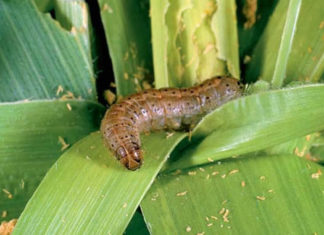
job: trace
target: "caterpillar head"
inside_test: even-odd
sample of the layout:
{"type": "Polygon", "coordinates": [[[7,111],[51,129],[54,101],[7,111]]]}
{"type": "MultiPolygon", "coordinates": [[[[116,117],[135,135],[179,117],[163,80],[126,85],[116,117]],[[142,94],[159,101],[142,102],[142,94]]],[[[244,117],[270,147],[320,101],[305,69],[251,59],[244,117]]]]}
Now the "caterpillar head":
{"type": "Polygon", "coordinates": [[[239,81],[236,79],[228,77],[221,79],[220,83],[218,88],[220,93],[221,101],[222,104],[230,100],[240,97],[242,94],[244,89],[244,85],[239,81]]]}
{"type": "Polygon", "coordinates": [[[130,170],[134,170],[138,169],[141,165],[142,164],[143,154],[140,148],[135,146],[131,151],[127,152],[124,147],[122,147],[122,146],[118,148],[116,154],[117,152],[117,157],[122,164],[128,169],[130,170]]]}

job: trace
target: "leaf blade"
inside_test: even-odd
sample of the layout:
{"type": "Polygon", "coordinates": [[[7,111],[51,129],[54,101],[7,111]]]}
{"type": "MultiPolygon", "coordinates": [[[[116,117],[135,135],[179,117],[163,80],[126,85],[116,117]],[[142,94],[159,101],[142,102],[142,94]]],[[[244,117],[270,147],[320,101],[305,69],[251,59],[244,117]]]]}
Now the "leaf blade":
{"type": "Polygon", "coordinates": [[[64,29],[47,14],[40,13],[35,4],[31,1],[23,0],[25,1],[1,1],[0,6],[0,25],[2,37],[0,39],[0,75],[2,79],[0,81],[0,101],[15,101],[25,99],[46,99],[57,98],[57,91],[60,84],[65,91],[70,90],[76,97],[80,96],[86,99],[92,100],[96,100],[95,82],[91,64],[86,52],[83,53],[84,48],[79,44],[75,36],[68,31],[64,29]]]}
{"type": "MultiPolygon", "coordinates": [[[[322,42],[323,27],[321,27],[322,17],[321,11],[317,10],[324,6],[323,1],[315,0],[316,2],[302,1],[296,32],[294,36],[294,41],[290,53],[284,85],[288,84],[293,81],[316,82],[323,76],[324,66],[322,56],[324,50],[324,46],[322,42]],[[310,12],[312,12],[312,17],[309,17],[310,12]]],[[[287,1],[279,1],[261,37],[253,51],[251,61],[248,65],[245,75],[248,82],[252,82],[261,79],[270,82],[272,78],[280,43],[281,37],[277,35],[282,35],[284,27],[284,21],[281,19],[285,19],[289,2],[287,1]]]]}
{"type": "Polygon", "coordinates": [[[200,168],[195,167],[189,170],[185,170],[175,175],[170,174],[162,175],[153,185],[141,204],[145,219],[150,225],[150,232],[156,234],[174,233],[183,234],[187,232],[213,234],[217,233],[228,234],[261,234],[283,233],[287,232],[298,233],[302,231],[306,233],[318,232],[323,230],[323,197],[322,188],[324,184],[323,176],[314,179],[313,174],[324,170],[320,165],[306,161],[295,156],[288,155],[270,156],[265,155],[257,157],[251,157],[226,161],[220,164],[213,163],[200,168]],[[157,218],[156,214],[158,209],[160,213],[157,218]],[[281,220],[285,214],[285,222],[281,220]]]}
{"type": "Polygon", "coordinates": [[[100,12],[105,31],[106,39],[110,50],[117,89],[117,94],[124,96],[139,91],[143,88],[143,83],[152,81],[153,68],[152,67],[152,51],[150,41],[150,29],[148,1],[144,0],[131,2],[123,0],[98,0],[101,12],[100,12]]]}
{"type": "Polygon", "coordinates": [[[275,88],[280,88],[284,81],[286,74],[287,66],[289,57],[293,42],[293,40],[296,29],[297,22],[302,1],[303,0],[290,0],[287,12],[287,15],[285,24],[279,49],[278,56],[276,61],[275,68],[272,79],[272,86],[275,88]]]}
{"type": "Polygon", "coordinates": [[[64,149],[68,147],[82,137],[95,130],[99,127],[100,117],[103,115],[104,107],[95,103],[87,101],[34,101],[30,102],[2,103],[0,105],[0,179],[0,189],[6,189],[10,194],[0,193],[0,204],[1,212],[6,211],[7,216],[1,217],[1,221],[18,217],[40,182],[46,172],[62,153],[64,149]],[[68,110],[67,103],[72,109],[68,110]]]}
{"type": "Polygon", "coordinates": [[[47,174],[20,217],[13,234],[20,234],[28,232],[37,233],[49,232],[53,234],[70,233],[106,233],[110,232],[114,234],[123,232],[145,193],[149,188],[166,158],[176,143],[182,139],[184,134],[178,132],[167,140],[164,133],[151,134],[150,138],[143,138],[144,151],[147,153],[143,167],[139,170],[134,172],[124,168],[103,145],[100,133],[96,132],[78,142],[58,160],[47,174]],[[164,147],[160,148],[161,141],[165,141],[164,147]],[[77,195],[78,200],[74,200],[77,195]]]}
{"type": "Polygon", "coordinates": [[[321,106],[321,102],[323,95],[324,86],[319,84],[266,92],[265,92],[235,100],[224,105],[207,116],[201,121],[193,132],[193,141],[205,138],[196,145],[192,145],[184,150],[179,148],[177,151],[185,151],[186,158],[170,160],[169,165],[169,170],[207,163],[209,158],[216,160],[260,150],[304,135],[318,131],[323,129],[324,110],[321,106]]]}

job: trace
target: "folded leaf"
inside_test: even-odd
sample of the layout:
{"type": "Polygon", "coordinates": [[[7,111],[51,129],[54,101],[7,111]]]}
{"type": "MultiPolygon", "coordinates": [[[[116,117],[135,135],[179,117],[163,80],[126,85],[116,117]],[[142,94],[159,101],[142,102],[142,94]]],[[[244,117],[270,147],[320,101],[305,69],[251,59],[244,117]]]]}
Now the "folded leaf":
{"type": "MultiPolygon", "coordinates": [[[[324,97],[324,85],[309,85],[299,87],[266,92],[261,93],[249,96],[229,102],[205,117],[198,125],[193,132],[193,142],[203,140],[197,144],[192,144],[186,148],[182,158],[177,158],[171,159],[172,161],[169,169],[181,168],[206,163],[211,159],[215,160],[243,154],[264,149],[307,134],[322,130],[324,129],[324,110],[322,104],[324,97]]],[[[180,147],[178,151],[184,152],[180,147]]],[[[182,143],[182,148],[186,143],[182,143]]]]}

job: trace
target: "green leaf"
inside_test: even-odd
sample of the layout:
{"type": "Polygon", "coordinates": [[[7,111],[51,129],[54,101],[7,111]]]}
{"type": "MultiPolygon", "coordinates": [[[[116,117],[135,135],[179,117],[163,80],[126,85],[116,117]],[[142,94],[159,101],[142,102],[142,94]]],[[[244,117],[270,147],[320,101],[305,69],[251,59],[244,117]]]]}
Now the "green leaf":
{"type": "Polygon", "coordinates": [[[56,162],[47,174],[22,213],[14,230],[14,234],[41,234],[45,233],[56,234],[72,233],[119,234],[124,231],[133,214],[174,146],[184,137],[184,133],[176,133],[171,137],[167,139],[165,133],[156,133],[142,139],[145,153],[145,161],[141,169],[134,171],[130,171],[120,164],[104,146],[100,133],[96,132],[76,143],[56,162]]]}
{"type": "Polygon", "coordinates": [[[235,0],[221,0],[217,1],[219,5],[214,18],[212,21],[212,29],[215,33],[216,40],[216,47],[219,54],[218,57],[226,62],[227,69],[230,74],[238,79],[240,76],[239,64],[238,41],[237,25],[236,14],[236,5],[235,0]]]}
{"type": "Polygon", "coordinates": [[[185,158],[175,159],[170,169],[181,168],[206,163],[211,159],[215,160],[264,149],[307,134],[324,129],[324,110],[322,106],[322,101],[324,98],[324,85],[310,85],[293,88],[265,92],[235,100],[224,105],[205,117],[198,125],[193,132],[193,141],[207,137],[196,145],[192,144],[183,150],[180,147],[178,151],[183,151],[185,158]]]}
{"type": "Polygon", "coordinates": [[[55,0],[54,8],[56,20],[58,20],[63,27],[67,29],[70,29],[72,34],[75,35],[77,42],[82,45],[83,49],[79,50],[83,55],[88,57],[89,64],[92,66],[91,49],[91,41],[90,34],[91,26],[88,6],[85,1],[81,0],[72,2],[74,1],[55,0]]]}
{"type": "Polygon", "coordinates": [[[293,42],[294,35],[296,28],[297,21],[299,13],[302,0],[290,0],[287,12],[286,21],[284,26],[278,54],[272,79],[272,86],[275,88],[280,88],[282,85],[285,79],[288,60],[293,42]]]}
{"type": "Polygon", "coordinates": [[[151,1],[153,55],[154,59],[155,80],[157,88],[172,86],[172,87],[189,86],[195,83],[217,75],[223,75],[228,72],[237,77],[239,76],[237,32],[236,28],[235,1],[217,1],[199,0],[191,1],[181,0],[179,1],[151,1]],[[227,36],[225,40],[224,34],[227,36]]]}
{"type": "Polygon", "coordinates": [[[165,19],[164,15],[168,8],[168,5],[166,1],[150,1],[151,7],[150,9],[151,13],[151,18],[152,40],[152,45],[154,64],[154,74],[155,78],[154,79],[157,87],[167,87],[169,82],[167,78],[168,78],[166,64],[162,61],[167,57],[166,53],[165,38],[166,40],[168,30],[165,26],[165,19]]]}
{"type": "Polygon", "coordinates": [[[28,0],[18,1],[0,1],[0,78],[0,101],[14,101],[24,99],[43,99],[56,98],[59,85],[63,88],[64,92],[71,91],[75,97],[81,96],[86,99],[96,99],[94,75],[92,71],[92,64],[89,60],[89,55],[79,37],[78,30],[74,31],[68,31],[62,28],[57,22],[52,19],[50,15],[41,13],[33,2],[28,0]]]}
{"type": "Polygon", "coordinates": [[[101,12],[101,16],[105,30],[105,33],[108,44],[113,66],[118,94],[123,96],[141,90],[144,82],[151,80],[153,72],[152,56],[149,14],[149,9],[148,0],[135,1],[119,0],[98,0],[101,12]]]}
{"type": "MultiPolygon", "coordinates": [[[[243,0],[237,0],[238,10],[237,9],[238,21],[238,25],[239,47],[239,52],[241,60],[244,60],[244,56],[246,55],[250,56],[253,49],[257,43],[261,36],[277,3],[277,0],[265,1],[255,1],[255,2],[243,0]],[[252,10],[253,4],[256,4],[256,11],[254,16],[251,16],[250,13],[252,10]],[[245,7],[248,7],[248,20],[243,12],[245,7]],[[255,17],[255,21],[253,24],[253,17],[255,17]]],[[[249,61],[245,61],[246,64],[249,61]]]]}
{"type": "Polygon", "coordinates": [[[145,197],[141,204],[145,219],[152,234],[184,234],[188,232],[195,234],[200,233],[213,234],[314,234],[324,230],[323,220],[324,200],[323,188],[324,184],[324,179],[320,172],[324,171],[323,167],[295,156],[287,155],[279,156],[262,156],[226,161],[221,164],[211,164],[201,168],[194,168],[182,172],[177,175],[163,175],[158,178],[145,197]]]}
{"type": "Polygon", "coordinates": [[[104,110],[102,106],[92,102],[84,101],[34,101],[32,102],[6,103],[0,104],[0,191],[0,213],[7,212],[7,216],[0,220],[5,220],[18,217],[36,188],[47,171],[62,153],[63,144],[58,140],[64,141],[70,146],[80,138],[97,129],[104,110]],[[67,105],[73,109],[68,109],[67,105]]]}
{"type": "MultiPolygon", "coordinates": [[[[318,81],[324,72],[324,55],[323,57],[324,46],[322,37],[324,29],[322,22],[323,21],[321,9],[324,7],[324,2],[319,0],[313,1],[302,1],[295,33],[286,71],[286,76],[284,84],[288,84],[292,81],[309,81],[314,82],[318,81]],[[311,13],[312,17],[309,17],[311,13]]],[[[276,64],[278,60],[279,67],[284,66],[277,58],[280,46],[284,42],[282,36],[288,33],[288,39],[290,34],[285,30],[285,19],[295,21],[296,15],[291,14],[287,15],[288,5],[289,1],[279,1],[273,15],[272,15],[266,28],[253,53],[251,62],[246,73],[246,77],[248,81],[255,81],[259,78],[270,82],[273,77],[276,64]]],[[[296,3],[295,13],[298,6],[296,3]]],[[[294,0],[291,4],[295,4],[294,0]]]]}

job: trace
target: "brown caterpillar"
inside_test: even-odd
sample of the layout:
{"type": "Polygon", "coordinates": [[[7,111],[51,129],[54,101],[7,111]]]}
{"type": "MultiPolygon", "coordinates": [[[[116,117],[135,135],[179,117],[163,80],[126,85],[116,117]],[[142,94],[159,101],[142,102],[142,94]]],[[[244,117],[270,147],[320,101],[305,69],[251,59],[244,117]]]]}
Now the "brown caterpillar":
{"type": "Polygon", "coordinates": [[[148,132],[152,130],[171,129],[175,130],[192,128],[205,115],[224,103],[242,95],[243,85],[238,80],[228,77],[216,77],[205,81],[199,85],[189,88],[168,88],[143,90],[143,92],[131,95],[123,99],[118,103],[113,105],[107,111],[101,123],[101,131],[106,144],[115,154],[118,160],[130,170],[134,170],[140,167],[142,163],[143,155],[141,149],[140,132],[148,132]]]}

